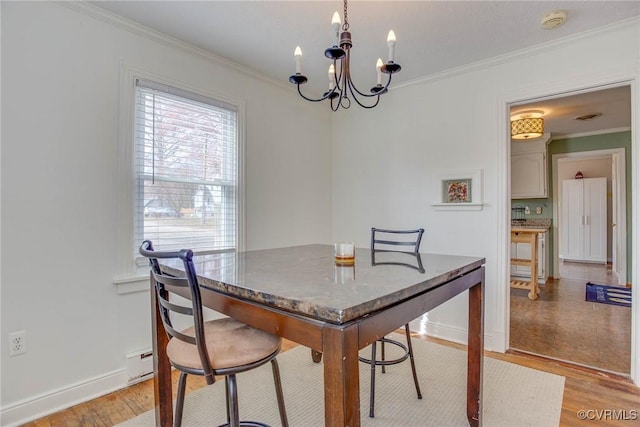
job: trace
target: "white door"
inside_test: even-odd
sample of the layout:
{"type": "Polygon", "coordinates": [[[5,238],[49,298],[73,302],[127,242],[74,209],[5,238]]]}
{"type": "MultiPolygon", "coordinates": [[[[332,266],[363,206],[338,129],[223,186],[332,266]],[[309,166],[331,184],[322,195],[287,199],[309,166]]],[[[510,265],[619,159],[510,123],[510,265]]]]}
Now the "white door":
{"type": "Polygon", "coordinates": [[[583,214],[583,193],[583,187],[584,183],[582,179],[578,180],[565,180],[562,182],[561,217],[561,225],[560,258],[570,260],[578,260],[582,259],[584,251],[583,214]]]}
{"type": "Polygon", "coordinates": [[[606,192],[607,184],[607,178],[587,178],[583,179],[571,179],[563,181],[561,205],[561,229],[560,258],[567,260],[599,262],[607,263],[607,196],[606,192]]]}
{"type": "Polygon", "coordinates": [[[607,263],[607,228],[608,224],[607,217],[607,178],[591,178],[589,179],[583,179],[584,183],[584,217],[583,221],[584,225],[584,260],[589,261],[607,263]]]}

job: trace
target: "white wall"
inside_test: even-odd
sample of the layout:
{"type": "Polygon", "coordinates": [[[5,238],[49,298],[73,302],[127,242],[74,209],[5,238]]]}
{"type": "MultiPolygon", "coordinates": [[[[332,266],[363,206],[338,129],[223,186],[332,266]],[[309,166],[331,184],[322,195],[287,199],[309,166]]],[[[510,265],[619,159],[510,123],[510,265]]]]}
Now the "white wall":
{"type": "Polygon", "coordinates": [[[122,190],[119,186],[119,100],[122,65],[142,69],[187,86],[241,101],[245,107],[246,173],[246,249],[327,241],[331,233],[331,117],[328,110],[302,102],[290,87],[266,81],[169,41],[146,36],[80,12],[76,7],[47,2],[1,2],[2,82],[2,272],[1,397],[2,425],[9,425],[125,385],[125,354],[150,346],[149,297],[146,291],[119,295],[113,279],[130,276],[121,259],[122,223],[119,217],[122,190]],[[5,345],[9,332],[27,330],[28,353],[10,358],[5,345]]]}
{"type": "MultiPolygon", "coordinates": [[[[366,244],[370,227],[424,227],[423,251],[486,257],[485,335],[487,348],[502,351],[508,346],[508,252],[509,190],[508,103],[614,82],[618,79],[638,79],[639,43],[638,21],[625,25],[611,28],[508,57],[499,58],[482,66],[471,67],[393,89],[374,111],[354,110],[334,116],[333,197],[334,238],[352,238],[360,244],[366,244]],[[484,205],[482,211],[439,211],[430,205],[439,198],[439,188],[433,178],[435,172],[482,168],[484,205]]],[[[466,342],[467,300],[464,295],[428,313],[427,332],[448,339],[466,342]]]]}

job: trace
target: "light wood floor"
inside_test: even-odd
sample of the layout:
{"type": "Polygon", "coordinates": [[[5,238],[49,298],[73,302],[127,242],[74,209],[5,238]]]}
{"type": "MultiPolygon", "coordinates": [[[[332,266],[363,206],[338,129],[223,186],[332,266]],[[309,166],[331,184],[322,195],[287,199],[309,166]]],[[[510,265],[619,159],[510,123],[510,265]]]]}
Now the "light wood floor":
{"type": "Polygon", "coordinates": [[[510,348],[610,371],[626,375],[630,375],[631,343],[631,308],[585,301],[585,285],[587,281],[607,285],[616,285],[616,279],[608,265],[565,262],[560,264],[559,279],[551,280],[541,287],[541,293],[538,300],[529,300],[525,290],[511,289],[510,348]]]}
{"type": "MultiPolygon", "coordinates": [[[[582,421],[577,415],[580,410],[589,410],[596,411],[611,410],[624,411],[627,416],[640,409],[640,389],[631,383],[628,378],[562,362],[522,353],[511,351],[505,354],[485,352],[485,356],[564,376],[566,377],[560,425],[569,427],[591,425],[626,426],[634,425],[634,421],[582,421]]],[[[63,426],[67,427],[82,426],[113,426],[153,408],[153,387],[150,379],[148,380],[24,425],[30,427],[63,426]]],[[[190,376],[187,388],[189,393],[207,385],[201,378],[190,376]]],[[[419,335],[415,332],[414,337],[461,349],[466,348],[462,345],[419,335]]],[[[297,344],[286,341],[283,350],[293,348],[297,344]]],[[[174,392],[177,384],[177,375],[174,371],[174,392]]]]}

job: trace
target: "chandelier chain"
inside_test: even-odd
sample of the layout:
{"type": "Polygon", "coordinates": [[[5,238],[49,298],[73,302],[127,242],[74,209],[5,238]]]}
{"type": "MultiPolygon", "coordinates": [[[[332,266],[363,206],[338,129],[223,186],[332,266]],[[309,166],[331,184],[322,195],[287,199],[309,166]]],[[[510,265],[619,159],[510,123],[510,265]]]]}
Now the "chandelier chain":
{"type": "Polygon", "coordinates": [[[344,22],[342,26],[342,28],[344,31],[348,31],[349,27],[347,11],[347,0],[344,0],[344,14],[343,19],[344,17],[344,22]]]}

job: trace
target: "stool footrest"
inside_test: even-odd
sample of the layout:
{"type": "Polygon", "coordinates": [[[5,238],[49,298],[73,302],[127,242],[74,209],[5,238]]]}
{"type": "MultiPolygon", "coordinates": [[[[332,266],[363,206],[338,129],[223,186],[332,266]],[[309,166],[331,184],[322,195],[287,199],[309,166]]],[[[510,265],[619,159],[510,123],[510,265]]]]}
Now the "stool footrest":
{"type": "MultiPolygon", "coordinates": [[[[387,360],[375,360],[375,366],[385,366],[397,364],[402,362],[406,360],[409,356],[408,347],[404,344],[398,341],[382,337],[378,342],[382,342],[394,345],[400,348],[404,351],[403,355],[395,359],[387,360]]],[[[371,360],[367,358],[363,357],[359,357],[359,361],[369,364],[371,364],[371,360]]]]}
{"type": "MultiPolygon", "coordinates": [[[[270,427],[269,425],[264,423],[253,421],[240,421],[240,427],[270,427]]],[[[231,423],[227,423],[217,426],[220,427],[229,427],[231,423]]]]}

